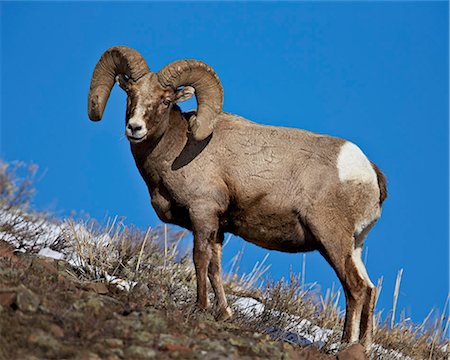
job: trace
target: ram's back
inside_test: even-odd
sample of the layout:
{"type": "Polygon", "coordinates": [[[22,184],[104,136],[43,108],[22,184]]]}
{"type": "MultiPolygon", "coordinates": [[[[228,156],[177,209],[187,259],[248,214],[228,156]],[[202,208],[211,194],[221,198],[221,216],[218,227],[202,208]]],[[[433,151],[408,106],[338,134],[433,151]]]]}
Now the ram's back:
{"type": "Polygon", "coordinates": [[[273,198],[274,205],[279,206],[286,202],[298,201],[306,191],[310,197],[329,181],[336,181],[337,177],[336,163],[340,148],[345,141],[339,138],[318,134],[303,130],[281,127],[268,126],[257,124],[236,116],[226,114],[220,118],[216,126],[214,135],[216,139],[213,144],[219,156],[222,175],[236,200],[243,205],[265,197],[273,198]]]}

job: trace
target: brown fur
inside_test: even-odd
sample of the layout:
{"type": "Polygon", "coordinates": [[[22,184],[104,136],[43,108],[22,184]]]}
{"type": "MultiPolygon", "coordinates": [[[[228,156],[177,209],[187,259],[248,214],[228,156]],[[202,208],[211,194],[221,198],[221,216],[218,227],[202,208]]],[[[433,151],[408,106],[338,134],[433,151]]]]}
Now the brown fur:
{"type": "Polygon", "coordinates": [[[384,174],[379,168],[377,165],[372,162],[371,161],[372,166],[374,169],[377,175],[378,184],[380,191],[380,205],[382,205],[382,204],[387,197],[388,194],[387,189],[387,180],[384,174]]]}
{"type": "Polygon", "coordinates": [[[337,166],[338,155],[345,140],[302,130],[260,125],[231,114],[221,112],[214,120],[213,133],[200,141],[194,140],[189,125],[196,112],[182,114],[175,101],[189,97],[189,91],[175,90],[162,86],[155,74],[149,73],[138,80],[120,84],[128,93],[127,125],[137,106],[145,109],[144,118],[146,134],[143,140],[131,142],[131,150],[140,173],[147,185],[155,211],[162,221],[178,225],[194,231],[194,261],[197,278],[197,303],[200,308],[208,308],[207,277],[217,298],[218,320],[231,317],[221,278],[221,251],[224,232],[230,232],[267,249],[289,252],[320,251],[336,272],[343,286],[347,301],[343,341],[347,343],[360,341],[367,349],[371,341],[375,289],[368,278],[360,258],[354,257],[363,245],[365,236],[379,217],[381,204],[386,196],[386,180],[380,170],[374,164],[379,186],[353,180],[342,183],[339,178],[337,166]]]}

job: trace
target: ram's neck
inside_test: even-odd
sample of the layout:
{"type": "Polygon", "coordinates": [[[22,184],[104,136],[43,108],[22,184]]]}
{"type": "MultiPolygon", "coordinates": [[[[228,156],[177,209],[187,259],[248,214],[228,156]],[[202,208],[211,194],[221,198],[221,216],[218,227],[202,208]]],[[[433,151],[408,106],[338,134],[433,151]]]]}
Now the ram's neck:
{"type": "Polygon", "coordinates": [[[160,181],[160,174],[170,170],[171,165],[180,153],[187,141],[187,134],[188,124],[181,111],[178,106],[174,106],[171,110],[168,126],[162,136],[157,139],[130,146],[137,166],[149,189],[155,188],[160,181]]]}

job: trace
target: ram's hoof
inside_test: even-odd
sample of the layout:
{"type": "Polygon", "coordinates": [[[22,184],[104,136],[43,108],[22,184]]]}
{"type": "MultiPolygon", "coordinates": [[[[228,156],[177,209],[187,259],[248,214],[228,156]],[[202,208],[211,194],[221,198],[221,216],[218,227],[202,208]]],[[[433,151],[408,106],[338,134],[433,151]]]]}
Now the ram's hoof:
{"type": "Polygon", "coordinates": [[[219,311],[217,317],[216,315],[216,320],[219,321],[225,321],[229,319],[233,316],[233,313],[229,306],[224,309],[219,311]]]}

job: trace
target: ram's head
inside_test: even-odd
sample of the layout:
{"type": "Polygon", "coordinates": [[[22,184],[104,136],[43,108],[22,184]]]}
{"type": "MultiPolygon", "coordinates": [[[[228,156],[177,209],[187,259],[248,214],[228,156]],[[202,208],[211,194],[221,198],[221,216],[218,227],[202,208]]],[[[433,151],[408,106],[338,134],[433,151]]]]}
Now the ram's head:
{"type": "Polygon", "coordinates": [[[130,142],[137,143],[162,135],[167,127],[170,110],[174,103],[189,99],[195,92],[197,101],[197,116],[190,117],[190,129],[195,140],[202,140],[209,136],[212,132],[217,115],[221,113],[223,101],[223,90],[219,79],[213,70],[205,63],[195,60],[181,60],[170,63],[156,73],[151,72],[145,60],[139,53],[132,49],[124,46],[116,46],[109,49],[102,55],[95,68],[92,76],[88,98],[88,113],[91,120],[97,121],[101,119],[112,88],[116,81],[127,93],[126,134],[130,142]]]}

